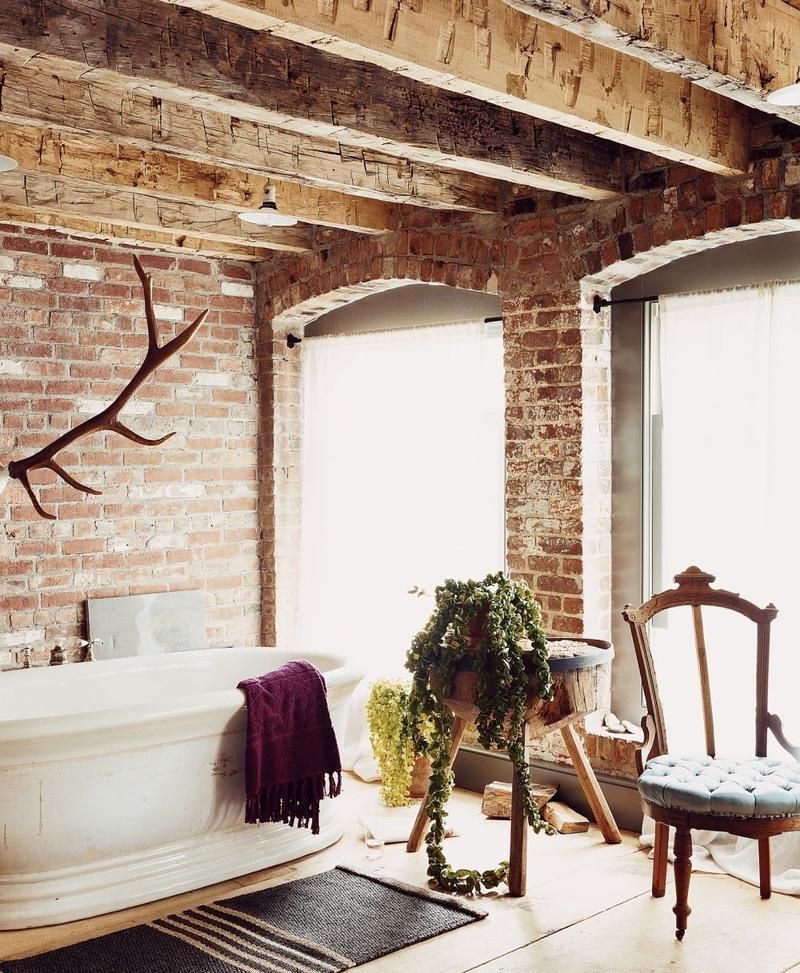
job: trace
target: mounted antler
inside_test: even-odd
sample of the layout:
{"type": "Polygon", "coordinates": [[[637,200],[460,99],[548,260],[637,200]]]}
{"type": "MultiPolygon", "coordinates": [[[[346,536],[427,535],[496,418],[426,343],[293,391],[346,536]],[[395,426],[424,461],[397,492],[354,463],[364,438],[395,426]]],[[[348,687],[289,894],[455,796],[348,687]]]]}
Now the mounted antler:
{"type": "Polygon", "coordinates": [[[56,516],[43,509],[32,488],[28,474],[33,470],[47,468],[55,473],[70,486],[87,494],[98,495],[102,492],[78,482],[56,462],[55,456],[77,440],[89,434],[100,431],[114,432],[140,445],[159,445],[175,434],[171,433],[156,439],[148,439],[129,429],[119,421],[119,413],[149,376],[165,361],[187,344],[201,326],[209,312],[205,309],[191,325],[163,346],[159,346],[156,319],[152,302],[152,280],[135,255],[134,264],[143,287],[148,333],[148,349],[143,362],[133,377],[116,399],[103,411],[79,424],[30,457],[9,462],[7,472],[9,477],[19,480],[27,492],[38,514],[45,519],[56,520],[56,516]]]}

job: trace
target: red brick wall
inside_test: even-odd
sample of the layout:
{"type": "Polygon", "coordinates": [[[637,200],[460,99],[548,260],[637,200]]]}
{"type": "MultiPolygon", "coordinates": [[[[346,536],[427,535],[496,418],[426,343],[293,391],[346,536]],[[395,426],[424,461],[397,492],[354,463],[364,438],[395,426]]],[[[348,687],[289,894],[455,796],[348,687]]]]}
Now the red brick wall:
{"type": "MultiPolygon", "coordinates": [[[[114,434],[94,434],[60,455],[59,462],[82,481],[103,491],[100,497],[82,496],[46,472],[33,475],[42,505],[58,514],[58,522],[43,521],[35,514],[21,486],[14,480],[0,498],[0,665],[10,662],[8,651],[21,643],[49,649],[57,636],[82,634],[86,595],[121,595],[187,588],[204,589],[210,645],[258,642],[260,603],[257,504],[257,452],[258,410],[254,342],[253,268],[249,264],[142,251],[142,263],[154,273],[154,294],[163,342],[206,307],[211,309],[206,325],[180,354],[166,363],[140,389],[122,417],[146,437],[177,433],[161,447],[141,447],[114,434]]],[[[91,242],[73,241],[56,234],[1,226],[0,243],[0,459],[29,454],[114,398],[142,359],[147,341],[140,285],[132,264],[132,250],[91,242]]]]}
{"type": "MultiPolygon", "coordinates": [[[[800,144],[790,126],[766,124],[752,132],[753,164],[746,180],[723,179],[655,159],[628,174],[629,193],[621,200],[595,204],[518,189],[500,217],[412,211],[395,234],[366,237],[333,233],[315,255],[277,256],[258,267],[161,255],[146,258],[158,271],[156,301],[192,312],[209,303],[213,312],[205,335],[136,397],[147,412],[130,420],[147,435],[179,428],[177,439],[158,450],[134,449],[112,437],[85,442],[66,465],[105,489],[102,499],[83,499],[48,478],[41,498],[60,507],[56,527],[35,518],[17,484],[2,497],[0,645],[11,629],[45,637],[81,630],[80,600],[89,592],[121,593],[173,586],[204,586],[213,644],[258,640],[292,643],[296,595],[301,440],[298,354],[287,349],[284,336],[334,304],[399,277],[483,290],[502,295],[507,374],[508,567],[529,582],[544,604],[548,626],[555,632],[607,632],[610,615],[610,318],[592,313],[586,300],[595,292],[688,253],[755,234],[800,228],[800,144]],[[255,349],[251,284],[256,283],[258,339],[255,349]]],[[[17,434],[26,450],[68,426],[83,401],[113,397],[145,345],[138,290],[127,251],[99,245],[67,243],[56,235],[0,229],[0,363],[0,408],[2,448],[17,434]]]]}
{"type": "Polygon", "coordinates": [[[593,204],[555,195],[517,192],[501,217],[415,212],[397,234],[335,242],[315,255],[275,259],[259,266],[257,281],[258,316],[262,324],[262,364],[265,434],[275,440],[276,471],[265,490],[261,522],[274,544],[264,563],[264,632],[292,636],[297,574],[296,543],[301,455],[298,353],[286,350],[285,333],[302,334],[303,324],[337,303],[398,277],[483,290],[502,295],[506,355],[507,507],[507,552],[510,571],[527,580],[542,601],[548,626],[554,633],[609,632],[611,605],[611,507],[610,316],[590,310],[591,295],[694,251],[761,234],[800,228],[800,143],[792,126],[767,122],[752,131],[752,166],[746,180],[725,179],[653,158],[628,173],[629,194],[617,201],[593,204]]]}

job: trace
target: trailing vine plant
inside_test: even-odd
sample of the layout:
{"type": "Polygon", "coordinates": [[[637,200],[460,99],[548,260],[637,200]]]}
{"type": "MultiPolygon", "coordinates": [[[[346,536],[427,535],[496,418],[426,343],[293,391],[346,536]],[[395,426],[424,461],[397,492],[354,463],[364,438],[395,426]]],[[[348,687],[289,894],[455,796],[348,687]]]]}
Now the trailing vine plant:
{"type": "Polygon", "coordinates": [[[381,798],[388,807],[407,806],[411,801],[409,796],[415,753],[408,727],[408,710],[409,688],[402,682],[383,679],[374,683],[371,689],[366,709],[371,744],[381,772],[381,798]]]}
{"type": "Polygon", "coordinates": [[[469,668],[476,672],[477,729],[482,747],[507,750],[518,779],[522,785],[525,816],[533,831],[553,834],[553,828],[543,820],[531,793],[531,779],[522,737],[528,694],[531,688],[540,699],[552,699],[551,673],[548,663],[548,648],[538,605],[526,584],[499,573],[489,575],[482,581],[447,581],[435,589],[435,608],[426,626],[414,639],[405,664],[414,677],[408,703],[410,733],[414,750],[429,755],[432,765],[426,808],[431,827],[426,836],[429,876],[444,890],[470,893],[493,888],[508,881],[508,861],[486,871],[464,868],[455,870],[447,863],[443,848],[447,802],[452,791],[453,775],[450,769],[450,743],[455,715],[443,700],[452,695],[457,671],[469,668]],[[519,640],[528,638],[531,650],[523,653],[519,640]]]}

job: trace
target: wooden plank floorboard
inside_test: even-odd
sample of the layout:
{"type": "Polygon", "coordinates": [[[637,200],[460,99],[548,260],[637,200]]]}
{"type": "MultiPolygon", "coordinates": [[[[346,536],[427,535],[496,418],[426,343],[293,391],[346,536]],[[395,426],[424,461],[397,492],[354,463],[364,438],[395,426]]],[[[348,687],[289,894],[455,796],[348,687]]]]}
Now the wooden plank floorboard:
{"type": "MultiPolygon", "coordinates": [[[[642,973],[665,970],[711,973],[741,969],[744,956],[759,948],[758,973],[800,973],[800,936],[794,932],[800,918],[800,900],[778,895],[762,904],[756,889],[725,876],[694,875],[691,902],[694,908],[685,942],[677,945],[673,933],[671,869],[666,897],[655,901],[650,895],[651,864],[634,835],[624,833],[621,845],[606,845],[594,825],[586,833],[553,837],[529,835],[528,894],[518,900],[495,892],[480,899],[490,918],[362,966],[366,973],[430,973],[527,973],[534,969],[558,968],[559,973],[642,973]]],[[[349,824],[340,842],[316,855],[193,892],[100,917],[41,929],[0,933],[0,960],[27,955],[101,935],[208,901],[278,884],[328,869],[338,864],[349,864],[420,885],[427,883],[425,850],[409,856],[403,844],[389,845],[379,862],[367,861],[358,820],[361,815],[393,815],[413,819],[414,808],[389,811],[380,804],[377,787],[348,778],[340,804],[349,824]]],[[[459,834],[446,843],[451,863],[486,868],[507,856],[509,829],[507,821],[488,821],[480,812],[480,796],[456,791],[450,805],[450,820],[459,834]]]]}

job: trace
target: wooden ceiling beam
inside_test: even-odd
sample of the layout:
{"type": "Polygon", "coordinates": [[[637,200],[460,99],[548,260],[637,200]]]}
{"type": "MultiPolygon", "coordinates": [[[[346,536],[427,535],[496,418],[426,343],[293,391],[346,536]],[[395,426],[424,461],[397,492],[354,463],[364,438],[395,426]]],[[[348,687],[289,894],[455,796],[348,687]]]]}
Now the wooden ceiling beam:
{"type": "Polygon", "coordinates": [[[253,262],[264,260],[274,255],[273,251],[259,246],[250,247],[231,244],[179,232],[149,230],[78,216],[46,212],[28,207],[0,203],[0,222],[35,228],[47,227],[66,234],[104,242],[152,248],[173,252],[217,258],[227,258],[253,262]]]}
{"type": "MultiPolygon", "coordinates": [[[[667,64],[652,65],[620,44],[612,48],[550,19],[542,8],[557,9],[555,0],[392,0],[256,0],[167,0],[166,4],[198,9],[235,24],[258,28],[272,36],[381,66],[434,86],[452,90],[720,174],[741,174],[747,168],[747,112],[742,106],[676,72],[667,64]]],[[[257,74],[256,57],[267,56],[269,45],[264,41],[250,63],[257,74]]],[[[284,52],[283,61],[305,75],[285,48],[272,48],[284,52]]],[[[217,64],[220,75],[230,78],[229,71],[217,64]]],[[[234,50],[242,50],[237,33],[234,50]]],[[[668,0],[676,4],[701,0],[668,0]]],[[[657,10],[661,0],[649,4],[657,10]]],[[[592,0],[606,7],[605,0],[592,0]]]]}
{"type": "Polygon", "coordinates": [[[397,228],[397,209],[394,205],[316,187],[306,187],[250,172],[188,160],[160,150],[141,149],[116,141],[8,122],[0,114],[0,153],[16,159],[21,172],[74,178],[93,184],[184,202],[202,203],[228,211],[257,210],[263,201],[267,184],[275,187],[279,211],[293,215],[304,222],[359,231],[380,232],[397,228]]]}
{"type": "Polygon", "coordinates": [[[144,150],[161,149],[209,165],[227,165],[305,185],[335,188],[349,195],[440,209],[496,212],[503,184],[479,175],[444,168],[371,149],[345,145],[335,139],[287,131],[277,127],[175,101],[169,101],[107,73],[101,76],[78,67],[61,65],[58,72],[53,64],[37,58],[26,64],[18,53],[0,62],[0,117],[11,122],[39,125],[80,134],[89,133],[118,140],[144,150]]]}
{"type": "Polygon", "coordinates": [[[490,104],[476,98],[415,82],[371,64],[345,59],[328,52],[153,0],[5,0],[0,8],[0,53],[6,57],[33,52],[57,61],[123,77],[159,97],[188,100],[192,105],[355,146],[509,182],[593,198],[609,198],[620,190],[618,152],[612,147],[531,119],[537,112],[498,111],[502,98],[490,104]]]}
{"type": "Polygon", "coordinates": [[[314,234],[311,227],[301,226],[265,228],[243,224],[237,216],[206,205],[160,199],[123,190],[95,187],[77,179],[54,178],[49,176],[9,172],[0,176],[0,205],[19,206],[42,212],[82,217],[90,215],[93,220],[153,231],[165,231],[248,247],[257,246],[279,251],[300,252],[313,249],[314,234]]]}
{"type": "Polygon", "coordinates": [[[722,94],[745,105],[783,117],[800,125],[800,111],[797,107],[772,105],[766,101],[766,93],[798,81],[800,41],[800,2],[796,0],[680,0],[572,0],[525,0],[526,6],[551,23],[610,48],[625,51],[661,69],[691,78],[693,83],[722,94]]]}

